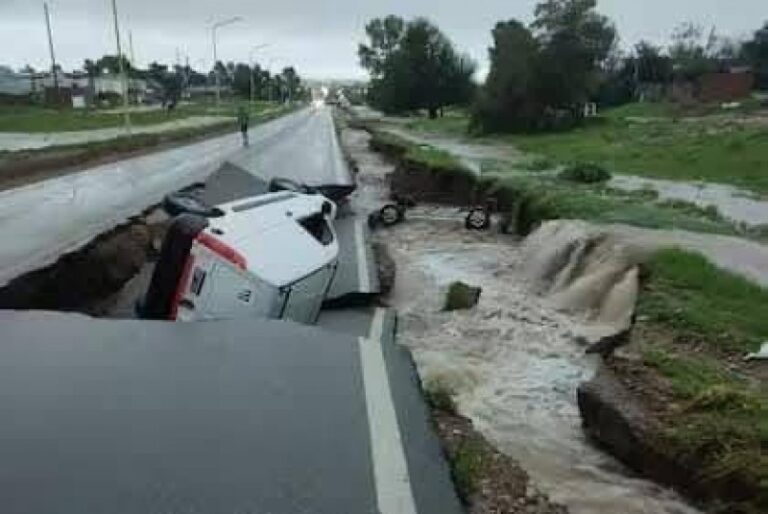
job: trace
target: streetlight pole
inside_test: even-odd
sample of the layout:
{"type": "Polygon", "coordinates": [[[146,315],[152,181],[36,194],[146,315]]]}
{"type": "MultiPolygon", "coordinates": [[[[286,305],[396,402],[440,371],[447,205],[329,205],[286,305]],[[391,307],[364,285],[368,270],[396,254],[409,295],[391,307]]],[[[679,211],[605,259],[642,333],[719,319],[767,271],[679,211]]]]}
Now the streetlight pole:
{"type": "Polygon", "coordinates": [[[131,126],[129,110],[128,90],[128,86],[122,50],[119,27],[117,7],[116,0],[112,0],[112,6],[118,58],[119,69],[121,78],[123,94],[124,120],[126,130],[130,132],[131,126]]]}
{"type": "Polygon", "coordinates": [[[44,11],[45,15],[48,39],[51,62],[51,67],[54,84],[55,89],[57,94],[57,103],[59,94],[58,96],[59,89],[57,69],[51,27],[49,10],[47,2],[44,2],[44,11]]]}
{"type": "Polygon", "coordinates": [[[250,67],[250,99],[252,106],[255,101],[255,85],[254,74],[255,62],[253,58],[253,54],[257,51],[265,48],[271,45],[268,44],[260,44],[262,45],[257,45],[252,48],[249,55],[250,67]]]}
{"type": "Polygon", "coordinates": [[[217,51],[217,30],[222,27],[241,21],[243,19],[238,16],[215,23],[212,27],[212,36],[213,58],[213,69],[215,78],[216,90],[216,107],[220,105],[221,96],[220,85],[220,78],[216,66],[218,62],[217,51]]]}

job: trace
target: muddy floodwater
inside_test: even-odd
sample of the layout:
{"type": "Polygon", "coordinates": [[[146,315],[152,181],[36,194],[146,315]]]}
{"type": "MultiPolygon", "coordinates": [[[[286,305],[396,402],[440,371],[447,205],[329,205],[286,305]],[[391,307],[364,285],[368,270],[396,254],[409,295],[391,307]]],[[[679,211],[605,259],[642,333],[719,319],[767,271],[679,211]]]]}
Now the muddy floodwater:
{"type": "Polygon", "coordinates": [[[726,184],[704,183],[658,179],[653,179],[629,175],[615,175],[610,182],[610,186],[629,191],[653,190],[657,192],[661,200],[682,200],[693,203],[701,207],[713,206],[724,216],[730,220],[748,225],[768,225],[768,202],[755,194],[726,184]]]}
{"type": "Polygon", "coordinates": [[[575,513],[620,512],[624,514],[697,513],[673,493],[646,480],[633,478],[613,459],[590,445],[583,435],[576,399],[577,386],[595,372],[597,361],[586,355],[573,336],[581,331],[578,323],[548,307],[543,300],[529,293],[517,265],[521,255],[518,243],[508,236],[465,232],[459,217],[454,221],[443,215],[441,221],[428,220],[435,212],[412,212],[411,221],[381,233],[397,263],[397,281],[389,302],[399,311],[399,341],[411,348],[425,384],[437,381],[455,391],[459,411],[472,419],[479,430],[503,451],[517,459],[543,491],[575,513]],[[470,311],[441,312],[446,287],[456,279],[484,288],[478,306],[470,311]]]}

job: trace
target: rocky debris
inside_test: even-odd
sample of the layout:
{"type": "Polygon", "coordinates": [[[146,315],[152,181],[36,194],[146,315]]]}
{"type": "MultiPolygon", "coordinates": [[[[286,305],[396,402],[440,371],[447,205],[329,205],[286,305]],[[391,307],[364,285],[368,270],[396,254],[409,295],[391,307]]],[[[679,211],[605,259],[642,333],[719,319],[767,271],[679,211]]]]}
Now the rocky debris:
{"type": "Polygon", "coordinates": [[[482,288],[470,286],[461,282],[454,282],[449,287],[446,297],[444,308],[445,311],[463,310],[470,309],[475,306],[478,302],[482,292],[482,288]]]}
{"type": "Polygon", "coordinates": [[[601,355],[604,359],[609,357],[619,348],[627,345],[630,343],[632,331],[636,321],[636,317],[633,313],[630,323],[628,327],[617,332],[600,338],[589,345],[585,352],[587,354],[596,354],[601,355]]]}
{"type": "Polygon", "coordinates": [[[450,410],[433,405],[432,410],[433,420],[447,458],[451,464],[453,480],[469,514],[564,514],[568,512],[564,506],[551,503],[548,497],[533,487],[527,474],[514,459],[501,453],[485,440],[474,428],[471,421],[450,410]]]}

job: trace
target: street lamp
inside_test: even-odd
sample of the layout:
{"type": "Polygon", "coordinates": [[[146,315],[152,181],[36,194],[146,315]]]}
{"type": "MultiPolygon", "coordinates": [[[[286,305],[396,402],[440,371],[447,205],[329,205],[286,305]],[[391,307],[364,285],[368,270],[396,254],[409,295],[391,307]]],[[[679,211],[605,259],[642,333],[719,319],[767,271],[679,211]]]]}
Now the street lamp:
{"type": "Polygon", "coordinates": [[[257,51],[265,48],[271,46],[268,44],[260,44],[262,45],[257,45],[252,48],[249,55],[249,61],[251,66],[250,73],[250,99],[252,106],[255,101],[255,83],[254,74],[255,62],[253,58],[253,54],[257,51]]]}
{"type": "Polygon", "coordinates": [[[217,53],[217,30],[223,27],[237,22],[242,21],[242,17],[238,16],[215,23],[212,27],[213,58],[214,62],[213,65],[216,84],[216,106],[220,106],[220,78],[216,68],[218,60],[217,53]]]}

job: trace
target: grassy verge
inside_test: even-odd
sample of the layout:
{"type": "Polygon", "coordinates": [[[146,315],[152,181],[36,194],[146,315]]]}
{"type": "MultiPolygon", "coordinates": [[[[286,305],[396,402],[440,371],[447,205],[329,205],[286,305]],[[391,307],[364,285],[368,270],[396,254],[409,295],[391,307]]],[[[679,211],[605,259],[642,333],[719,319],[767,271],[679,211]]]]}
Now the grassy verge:
{"type": "MultiPolygon", "coordinates": [[[[522,150],[564,163],[594,162],[615,173],[631,174],[648,177],[678,180],[697,180],[730,184],[768,194],[768,124],[753,117],[754,123],[749,122],[749,115],[762,113],[748,102],[739,112],[716,111],[710,106],[705,106],[697,111],[683,111],[670,104],[632,104],[606,112],[598,119],[582,127],[566,132],[521,135],[487,136],[474,139],[480,143],[511,144],[522,150]],[[678,116],[697,114],[711,114],[715,112],[721,115],[682,119],[678,116]],[[746,121],[738,117],[747,115],[746,121]]],[[[408,126],[414,130],[460,137],[467,135],[468,117],[457,115],[435,120],[421,120],[410,122],[408,126]]]]}
{"type": "MultiPolygon", "coordinates": [[[[546,174],[508,173],[504,165],[485,171],[482,177],[477,177],[449,153],[424,145],[419,145],[387,132],[373,130],[370,147],[395,157],[414,174],[425,169],[470,180],[487,197],[496,198],[501,209],[509,214],[511,227],[517,234],[526,235],[543,221],[554,219],[582,219],[599,223],[622,223],[652,229],[678,229],[727,235],[753,236],[725,219],[713,208],[704,209],[685,202],[651,203],[653,193],[648,191],[626,192],[609,188],[602,184],[588,184],[576,183],[546,174]]],[[[550,160],[533,161],[531,166],[542,171],[551,165],[550,160]]],[[[763,237],[755,233],[754,238],[763,237]]]]}
{"type": "Polygon", "coordinates": [[[665,379],[671,396],[664,419],[663,438],[675,460],[697,470],[695,479],[703,490],[711,492],[712,496],[730,498],[726,512],[766,512],[768,508],[768,391],[764,376],[740,360],[746,352],[756,350],[760,343],[768,338],[768,291],[738,276],[717,268],[699,255],[676,250],[666,250],[656,254],[648,264],[648,279],[639,299],[638,314],[653,330],[648,333],[665,334],[642,341],[642,362],[665,379]]]}
{"type": "Polygon", "coordinates": [[[372,149],[397,157],[407,165],[427,168],[435,172],[469,176],[475,176],[473,172],[465,167],[456,157],[449,153],[427,145],[420,145],[385,131],[373,130],[370,145],[372,149]]]}
{"type": "MultiPolygon", "coordinates": [[[[100,129],[123,126],[123,115],[113,110],[89,109],[80,110],[70,109],[50,109],[34,106],[0,106],[0,132],[45,133],[100,129]]],[[[247,102],[228,102],[217,108],[213,105],[202,103],[179,106],[170,113],[164,110],[156,110],[131,113],[131,123],[135,126],[143,126],[181,120],[193,116],[234,116],[240,106],[248,108],[252,115],[257,115],[277,105],[267,102],[257,102],[252,105],[247,102]]]]}

